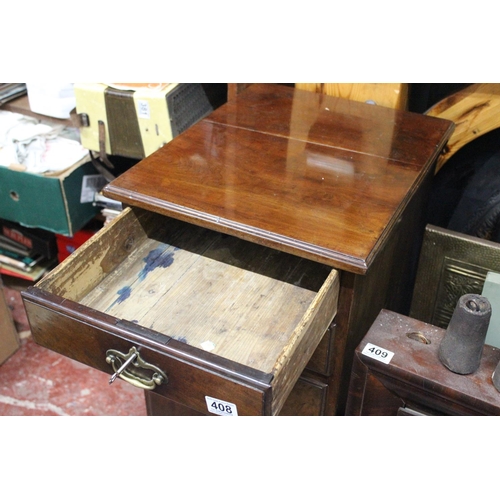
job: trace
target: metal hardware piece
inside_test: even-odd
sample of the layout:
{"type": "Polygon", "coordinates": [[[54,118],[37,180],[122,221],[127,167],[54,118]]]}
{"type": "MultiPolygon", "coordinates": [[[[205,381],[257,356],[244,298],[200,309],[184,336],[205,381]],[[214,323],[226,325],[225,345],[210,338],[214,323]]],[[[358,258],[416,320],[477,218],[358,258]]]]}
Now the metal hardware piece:
{"type": "Polygon", "coordinates": [[[137,353],[133,353],[133,355],[128,358],[115,372],[111,377],[109,381],[110,386],[118,376],[124,371],[127,366],[137,358],[137,353]]]}
{"type": "Polygon", "coordinates": [[[140,357],[139,352],[135,347],[131,347],[127,355],[116,350],[110,349],[106,352],[106,362],[112,366],[114,372],[109,381],[110,385],[118,377],[128,382],[136,387],[147,390],[151,390],[160,385],[168,382],[168,377],[162,370],[155,366],[146,362],[140,357]],[[146,371],[152,371],[153,374],[149,379],[146,375],[146,371]]]}

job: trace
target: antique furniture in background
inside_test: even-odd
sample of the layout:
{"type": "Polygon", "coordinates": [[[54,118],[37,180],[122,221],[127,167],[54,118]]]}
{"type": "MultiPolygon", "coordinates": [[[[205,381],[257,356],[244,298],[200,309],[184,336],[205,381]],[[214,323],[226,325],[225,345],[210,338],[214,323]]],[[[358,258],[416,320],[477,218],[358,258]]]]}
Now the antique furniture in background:
{"type": "Polygon", "coordinates": [[[500,394],[494,386],[492,380],[493,373],[500,359],[500,350],[487,345],[484,347],[479,367],[474,373],[467,375],[459,375],[448,370],[438,359],[438,350],[445,330],[421,321],[398,314],[391,311],[382,310],[365,337],[355,351],[346,414],[351,416],[472,415],[500,415],[500,394]]]}
{"type": "MultiPolygon", "coordinates": [[[[348,415],[445,414],[457,415],[500,414],[500,393],[494,388],[491,377],[499,358],[498,350],[486,344],[479,371],[467,376],[453,374],[440,363],[437,355],[439,344],[460,297],[469,293],[481,294],[488,271],[498,271],[500,266],[500,243],[434,225],[428,224],[425,231],[409,319],[388,311],[382,312],[356,350],[347,409],[348,415]],[[372,353],[394,352],[393,357],[387,365],[378,357],[369,358],[370,350],[365,349],[368,343],[372,353]]],[[[498,128],[500,123],[500,84],[472,84],[437,103],[425,114],[452,120],[456,127],[435,166],[440,180],[433,194],[431,210],[451,205],[439,187],[449,188],[444,180],[451,163],[477,140],[483,145],[496,144],[486,136],[498,128]]],[[[485,204],[478,193],[478,211],[485,204]]],[[[483,225],[494,224],[495,220],[487,220],[483,225]]],[[[457,170],[461,165],[459,161],[453,168],[457,170]]],[[[467,179],[464,172],[462,183],[467,179]]],[[[495,215],[491,209],[490,219],[495,215]]],[[[455,176],[460,180],[460,171],[455,176]]]]}
{"type": "Polygon", "coordinates": [[[500,244],[427,224],[424,236],[410,312],[410,316],[442,328],[446,328],[452,315],[458,300],[461,296],[470,293],[481,294],[488,271],[500,272],[500,244]]]}

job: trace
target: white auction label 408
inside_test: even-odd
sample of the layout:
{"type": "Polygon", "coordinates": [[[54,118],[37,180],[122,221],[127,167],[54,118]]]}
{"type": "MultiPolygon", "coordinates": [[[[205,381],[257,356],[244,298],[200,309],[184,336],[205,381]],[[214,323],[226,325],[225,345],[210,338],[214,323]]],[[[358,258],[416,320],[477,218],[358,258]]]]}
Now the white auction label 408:
{"type": "Polygon", "coordinates": [[[389,364],[394,354],[393,352],[387,350],[377,346],[370,343],[367,343],[362,352],[363,355],[376,359],[386,364],[389,364]]]}
{"type": "Polygon", "coordinates": [[[215,414],[223,416],[238,416],[237,408],[235,404],[207,396],[205,396],[206,401],[207,405],[208,411],[215,414]]]}

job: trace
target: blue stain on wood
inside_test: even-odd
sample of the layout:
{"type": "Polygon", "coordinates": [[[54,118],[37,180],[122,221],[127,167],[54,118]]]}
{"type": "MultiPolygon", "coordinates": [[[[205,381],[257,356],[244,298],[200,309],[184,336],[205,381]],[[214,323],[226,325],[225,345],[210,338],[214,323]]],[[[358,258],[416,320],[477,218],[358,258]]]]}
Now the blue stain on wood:
{"type": "Polygon", "coordinates": [[[131,287],[127,285],[127,286],[122,287],[121,289],[117,291],[118,298],[107,308],[107,310],[111,309],[114,305],[119,304],[123,302],[130,297],[131,291],[131,287]]]}
{"type": "Polygon", "coordinates": [[[120,303],[124,301],[130,297],[131,292],[131,288],[128,286],[124,286],[117,292],[119,296],[117,300],[115,301],[118,303],[120,303]]]}
{"type": "Polygon", "coordinates": [[[149,252],[148,256],[143,259],[145,263],[144,267],[139,273],[139,280],[143,281],[150,272],[157,268],[167,268],[174,262],[173,253],[165,253],[165,245],[162,245],[149,252]]]}
{"type": "MultiPolygon", "coordinates": [[[[167,268],[174,262],[173,252],[164,252],[169,246],[162,244],[150,252],[143,260],[145,262],[145,266],[141,270],[138,275],[139,281],[143,281],[150,272],[157,268],[167,268]]],[[[109,310],[114,306],[123,302],[129,298],[132,291],[132,287],[127,285],[117,291],[118,298],[106,309],[109,310]]],[[[178,249],[174,248],[174,252],[178,249]]]]}

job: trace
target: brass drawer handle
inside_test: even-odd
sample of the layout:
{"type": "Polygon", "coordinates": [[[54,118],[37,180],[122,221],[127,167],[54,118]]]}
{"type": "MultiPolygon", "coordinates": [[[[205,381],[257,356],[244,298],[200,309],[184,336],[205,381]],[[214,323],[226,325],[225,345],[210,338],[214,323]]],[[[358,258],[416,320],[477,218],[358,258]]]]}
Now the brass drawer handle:
{"type": "Polygon", "coordinates": [[[106,352],[106,362],[111,365],[115,373],[111,377],[109,381],[110,385],[118,377],[141,389],[151,390],[160,385],[168,382],[168,377],[162,370],[155,366],[146,362],[140,357],[139,352],[135,347],[131,347],[128,354],[124,354],[116,350],[111,349],[106,352]],[[152,371],[153,375],[149,378],[144,374],[148,371],[152,371]]]}

